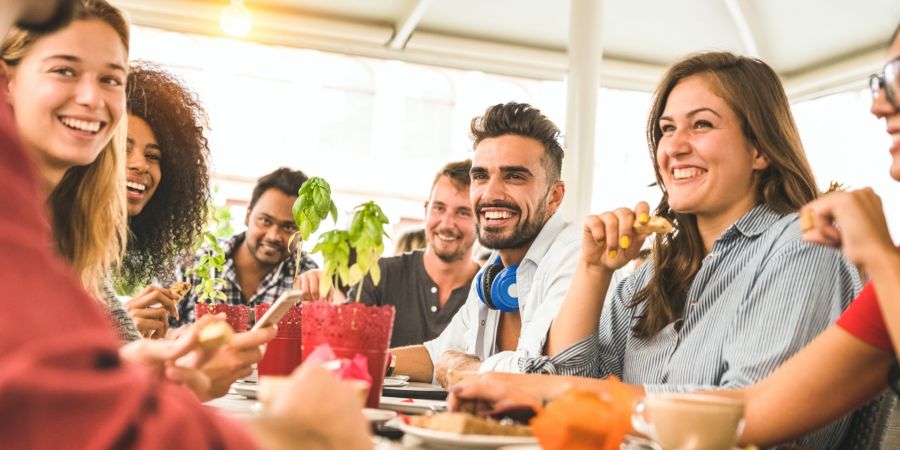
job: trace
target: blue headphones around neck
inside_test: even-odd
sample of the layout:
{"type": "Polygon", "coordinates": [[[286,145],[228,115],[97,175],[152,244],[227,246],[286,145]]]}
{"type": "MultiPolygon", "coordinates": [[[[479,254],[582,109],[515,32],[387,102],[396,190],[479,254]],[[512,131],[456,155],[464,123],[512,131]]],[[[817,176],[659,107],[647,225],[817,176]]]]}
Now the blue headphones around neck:
{"type": "Polygon", "coordinates": [[[519,303],[516,279],[517,264],[504,268],[499,255],[476,274],[476,292],[480,300],[490,308],[504,312],[519,312],[519,303]]]}

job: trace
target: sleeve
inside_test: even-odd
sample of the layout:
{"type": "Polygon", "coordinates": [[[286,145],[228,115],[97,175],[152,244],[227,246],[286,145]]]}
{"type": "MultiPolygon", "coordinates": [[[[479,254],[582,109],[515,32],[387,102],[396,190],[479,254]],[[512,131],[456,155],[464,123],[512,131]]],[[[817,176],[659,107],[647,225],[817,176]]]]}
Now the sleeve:
{"type": "Polygon", "coordinates": [[[119,343],[99,304],[86,293],[74,273],[51,253],[50,238],[35,184],[30,176],[32,168],[20,147],[4,142],[3,117],[0,111],[0,203],[0,311],[0,394],[0,433],[4,448],[251,448],[254,444],[240,427],[216,415],[199,403],[183,388],[160,382],[139,368],[125,365],[118,358],[119,343]]]}
{"type": "Polygon", "coordinates": [[[869,282],[845,312],[841,315],[836,324],[849,333],[870,345],[888,352],[893,352],[894,348],[881,311],[873,284],[869,282]]]}
{"type": "Polygon", "coordinates": [[[525,305],[526,311],[523,315],[520,336],[516,350],[500,352],[486,358],[481,365],[480,372],[492,371],[521,373],[530,361],[541,357],[550,327],[570,287],[575,268],[581,252],[581,235],[577,234],[575,238],[568,241],[555,242],[548,253],[544,256],[535,272],[534,292],[529,294],[529,300],[538,303],[532,310],[531,305],[525,305]]]}
{"type": "MultiPolygon", "coordinates": [[[[612,286],[607,293],[597,333],[576,343],[552,357],[544,356],[530,359],[523,364],[523,372],[580,376],[597,378],[612,375],[622,378],[626,340],[631,326],[631,309],[625,307],[624,298],[630,299],[640,278],[638,274],[622,279],[622,275],[618,271],[614,273],[613,281],[622,280],[612,286]]],[[[647,271],[653,266],[649,261],[641,270],[647,271]]]]}
{"type": "Polygon", "coordinates": [[[765,263],[740,306],[723,345],[723,360],[726,368],[717,385],[645,385],[647,392],[679,392],[716,389],[734,389],[750,385],[762,379],[805,346],[836,319],[861,287],[858,272],[837,250],[796,240],[789,243],[765,263]],[[779,330],[779,333],[766,333],[759,330],[779,330]]]}
{"type": "Polygon", "coordinates": [[[480,301],[474,293],[475,286],[472,283],[466,302],[454,316],[449,324],[438,337],[423,344],[428,352],[434,366],[436,366],[443,354],[448,350],[466,351],[466,336],[470,333],[471,325],[477,323],[479,315],[478,309],[480,301]]]}

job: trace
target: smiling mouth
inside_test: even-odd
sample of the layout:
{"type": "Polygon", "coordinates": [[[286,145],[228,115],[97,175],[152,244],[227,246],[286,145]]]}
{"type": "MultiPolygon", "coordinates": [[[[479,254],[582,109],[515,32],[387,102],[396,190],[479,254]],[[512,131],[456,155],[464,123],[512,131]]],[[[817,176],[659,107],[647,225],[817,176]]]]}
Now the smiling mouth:
{"type": "Polygon", "coordinates": [[[104,122],[98,121],[90,121],[71,118],[63,116],[59,116],[58,118],[63,125],[70,129],[95,135],[105,126],[104,122]]]}
{"type": "Polygon", "coordinates": [[[146,192],[147,188],[147,186],[143,184],[138,183],[129,181],[128,183],[127,181],[127,191],[142,194],[146,192]]]}
{"type": "Polygon", "coordinates": [[[696,168],[680,168],[678,169],[673,169],[672,173],[674,180],[679,181],[691,179],[697,177],[706,173],[706,171],[702,169],[696,168]]]}

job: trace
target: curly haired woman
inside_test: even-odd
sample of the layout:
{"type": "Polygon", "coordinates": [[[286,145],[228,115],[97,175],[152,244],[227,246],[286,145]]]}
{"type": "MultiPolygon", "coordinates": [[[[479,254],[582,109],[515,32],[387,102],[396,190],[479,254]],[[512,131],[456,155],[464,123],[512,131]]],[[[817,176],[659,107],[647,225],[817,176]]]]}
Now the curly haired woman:
{"type": "MultiPolygon", "coordinates": [[[[117,283],[118,291],[130,292],[154,280],[169,281],[177,258],[190,251],[205,225],[210,194],[209,185],[209,147],[204,131],[207,126],[207,116],[196,95],[174,76],[149,62],[132,63],[128,76],[127,105],[128,118],[127,165],[127,204],[130,234],[126,252],[117,283]]],[[[177,297],[167,289],[151,285],[144,289],[127,304],[128,311],[143,336],[163,337],[168,327],[168,312],[175,314],[177,297]],[[157,303],[164,307],[151,307],[157,303]]]]}

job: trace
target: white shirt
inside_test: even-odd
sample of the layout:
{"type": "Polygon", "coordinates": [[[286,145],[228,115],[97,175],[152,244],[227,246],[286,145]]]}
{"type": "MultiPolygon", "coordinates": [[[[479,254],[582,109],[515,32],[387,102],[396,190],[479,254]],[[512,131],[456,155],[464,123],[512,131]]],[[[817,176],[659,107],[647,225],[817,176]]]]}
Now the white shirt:
{"type": "Polygon", "coordinates": [[[541,356],[551,322],[556,316],[570,286],[572,277],[581,252],[582,227],[574,223],[567,222],[557,213],[550,217],[532,243],[516,272],[516,278],[522,327],[516,351],[496,352],[496,334],[501,311],[488,308],[477,296],[475,282],[471,285],[466,302],[453,318],[445,330],[436,339],[423,343],[435,366],[446,350],[455,350],[478,356],[483,362],[479,371],[520,372],[520,361],[541,356]]]}

